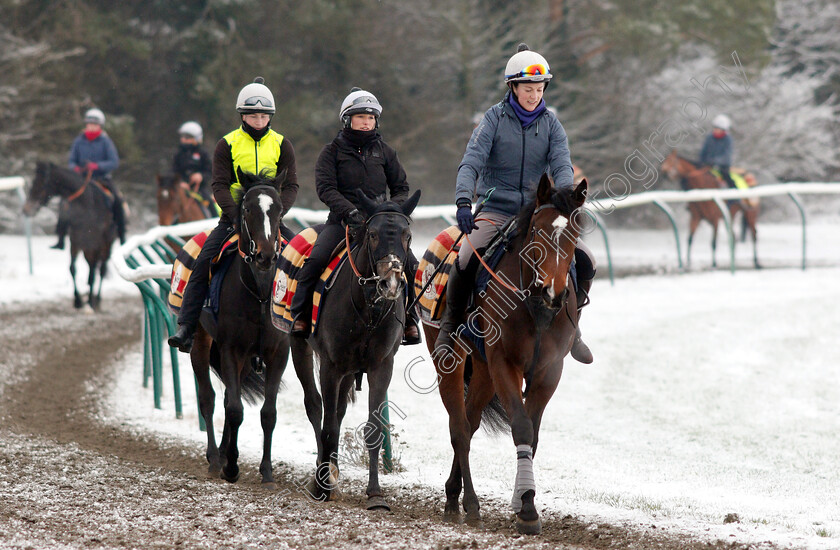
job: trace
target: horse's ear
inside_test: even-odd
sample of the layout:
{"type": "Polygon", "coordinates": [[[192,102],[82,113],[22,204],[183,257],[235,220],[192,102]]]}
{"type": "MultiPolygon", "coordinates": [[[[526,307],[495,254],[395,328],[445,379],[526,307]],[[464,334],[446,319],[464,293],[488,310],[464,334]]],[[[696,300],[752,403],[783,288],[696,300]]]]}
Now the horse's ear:
{"type": "Polygon", "coordinates": [[[237,174],[237,179],[242,186],[245,187],[245,174],[242,169],[241,166],[237,166],[236,170],[237,174]]]}
{"type": "Polygon", "coordinates": [[[583,205],[587,197],[588,193],[588,180],[584,177],[581,181],[575,188],[572,194],[572,198],[576,206],[579,207],[583,205]]]}
{"type": "Polygon", "coordinates": [[[544,173],[540,180],[537,191],[537,206],[547,204],[551,202],[551,191],[553,184],[547,173],[544,173]]]}
{"type": "Polygon", "coordinates": [[[359,201],[366,216],[368,217],[375,212],[378,206],[376,202],[368,198],[366,194],[360,189],[356,189],[356,194],[359,201]]]}
{"type": "Polygon", "coordinates": [[[412,212],[413,212],[419,201],[421,193],[421,189],[417,189],[414,194],[410,197],[403,203],[401,207],[402,211],[405,216],[410,216],[412,212]]]}
{"type": "Polygon", "coordinates": [[[158,186],[162,185],[161,184],[161,176],[158,172],[155,177],[155,180],[158,186]]]}
{"type": "Polygon", "coordinates": [[[277,185],[279,189],[280,188],[285,184],[287,178],[288,172],[288,168],[284,168],[274,179],[274,181],[277,185]]]}

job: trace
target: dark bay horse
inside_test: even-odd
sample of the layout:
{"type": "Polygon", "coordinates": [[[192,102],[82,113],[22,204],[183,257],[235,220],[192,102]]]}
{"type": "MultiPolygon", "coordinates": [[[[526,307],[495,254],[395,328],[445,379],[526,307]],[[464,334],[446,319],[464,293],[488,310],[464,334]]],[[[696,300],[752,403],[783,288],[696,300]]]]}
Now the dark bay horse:
{"type": "Polygon", "coordinates": [[[176,174],[165,174],[156,176],[157,188],[157,198],[159,221],[159,225],[171,225],[204,219],[208,217],[206,213],[190,188],[189,184],[176,174]]]}
{"type": "MultiPolygon", "coordinates": [[[[273,327],[270,316],[270,299],[279,246],[279,226],[283,212],[277,191],[260,177],[239,171],[239,179],[246,191],[240,207],[240,229],[239,249],[221,285],[217,321],[208,311],[203,312],[191,352],[191,359],[198,386],[199,407],[207,426],[207,456],[210,476],[219,475],[227,481],[236,482],[239,477],[237,438],[239,428],[243,420],[243,396],[252,403],[262,396],[261,423],[264,434],[263,454],[259,469],[264,488],[275,489],[271,460],[272,433],[276,423],[276,396],[289,354],[290,344],[288,335],[273,327]],[[224,405],[226,417],[220,447],[216,446],[213,424],[215,394],[210,382],[209,369],[211,365],[225,385],[224,405]],[[256,356],[264,365],[264,378],[252,371],[256,356]]],[[[297,370],[307,398],[318,399],[312,369],[305,371],[297,370]]]]}
{"type": "MultiPolygon", "coordinates": [[[[389,201],[378,205],[360,194],[367,220],[363,230],[353,238],[360,244],[350,252],[350,258],[334,277],[331,289],[322,306],[320,326],[307,341],[320,361],[320,385],[323,402],[323,420],[315,480],[310,490],[316,499],[329,500],[338,482],[338,452],[341,423],[354,391],[353,386],[357,373],[366,372],[369,388],[369,416],[363,433],[369,456],[369,479],[367,489],[367,509],[389,509],[381,491],[378,468],[384,428],[383,409],[387,404],[386,394],[392,376],[394,356],[402,340],[405,321],[404,273],[411,237],[409,217],[417,204],[420,194],[419,189],[401,206],[389,201]]],[[[312,357],[293,347],[292,352],[296,368],[301,364],[305,370],[312,370],[312,357]]]]}
{"type": "Polygon", "coordinates": [[[487,290],[476,297],[476,308],[467,318],[474,332],[484,337],[486,361],[460,329],[454,339],[457,349],[433,350],[439,328],[424,324],[426,339],[438,376],[440,396],[449,415],[449,428],[454,457],[450,475],[445,485],[446,493],[445,520],[460,521],[459,499],[463,483],[463,505],[468,523],[477,524],[481,521],[479,502],[474,489],[469,460],[471,440],[482,419],[509,421],[515,447],[517,468],[512,504],[519,532],[535,535],[541,531],[541,522],[534,503],[536,490],[532,461],[537,448],[542,415],[560,380],[565,356],[570,352],[576,332],[577,304],[570,273],[570,267],[583,222],[583,211],[588,185],[585,178],[571,190],[555,189],[548,175],[544,175],[539,184],[535,202],[524,209],[517,218],[517,234],[508,244],[487,290]]]}
{"type": "MultiPolygon", "coordinates": [[[[726,184],[709,171],[709,167],[704,167],[677,155],[677,151],[672,151],[662,164],[661,169],[672,181],[680,182],[684,189],[710,189],[727,188],[726,184]]],[[[690,257],[693,237],[702,219],[706,220],[712,227],[712,267],[716,267],[716,246],[718,225],[724,215],[714,201],[699,201],[687,203],[691,215],[687,248],[686,267],[690,268],[690,257]]],[[[758,201],[754,199],[728,201],[730,219],[734,220],[735,213],[742,212],[744,222],[752,237],[754,266],[759,269],[761,266],[757,257],[757,230],[756,226],[759,209],[758,201]]]]}
{"type": "Polygon", "coordinates": [[[102,282],[107,272],[107,263],[110,257],[112,243],[116,240],[117,233],[109,200],[102,186],[91,180],[89,175],[83,176],[69,169],[45,162],[37,162],[35,176],[23,209],[25,215],[32,216],[54,196],[60,196],[68,205],[70,248],[70,272],[73,280],[74,296],[74,307],[81,308],[83,301],[76,284],[76,258],[81,251],[89,265],[88,284],[88,304],[94,310],[98,309],[101,299],[102,282]],[[99,272],[99,283],[96,289],[96,273],[99,272]]]}

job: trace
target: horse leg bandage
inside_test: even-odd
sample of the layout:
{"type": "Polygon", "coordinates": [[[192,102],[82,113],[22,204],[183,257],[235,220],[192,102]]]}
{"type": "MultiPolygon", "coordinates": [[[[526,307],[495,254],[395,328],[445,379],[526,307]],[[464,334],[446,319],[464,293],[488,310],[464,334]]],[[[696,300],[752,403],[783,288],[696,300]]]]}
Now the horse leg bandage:
{"type": "Polygon", "coordinates": [[[532,449],[531,445],[517,445],[517,471],[515,483],[515,487],[511,503],[512,508],[515,513],[520,513],[522,506],[522,495],[529,490],[535,490],[535,480],[533,468],[532,449]]]}

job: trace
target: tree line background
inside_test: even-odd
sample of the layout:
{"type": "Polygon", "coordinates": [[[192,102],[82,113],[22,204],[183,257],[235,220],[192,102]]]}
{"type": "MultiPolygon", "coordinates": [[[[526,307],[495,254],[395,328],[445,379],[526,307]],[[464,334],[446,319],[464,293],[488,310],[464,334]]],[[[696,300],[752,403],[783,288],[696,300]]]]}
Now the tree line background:
{"type": "MultiPolygon", "coordinates": [[[[354,85],[373,91],[384,106],[381,133],[397,149],[413,187],[423,188],[425,204],[451,202],[457,167],[473,127],[473,117],[503,97],[503,67],[521,41],[548,58],[554,77],[544,97],[555,109],[569,136],[572,158],[598,187],[610,173],[625,171],[625,160],[697,90],[690,80],[701,81],[724,66],[735,70],[731,53],[736,52],[750,86],[710,87],[705,97],[709,120],[720,111],[733,117],[737,164],[759,171],[764,181],[838,179],[837,116],[840,105],[840,8],[833,0],[595,0],[270,0],[126,0],[0,0],[0,175],[31,175],[35,160],[45,159],[64,164],[71,140],[80,131],[83,111],[95,105],[107,114],[106,128],[118,147],[123,163],[114,177],[131,198],[153,202],[154,174],[169,169],[180,123],[195,119],[203,125],[207,149],[239,123],[234,103],[239,89],[258,75],[264,76],[278,104],[271,126],[291,139],[297,151],[301,206],[317,206],[312,167],[321,148],[339,129],[338,111],[341,100],[354,85]]],[[[696,158],[703,136],[692,134],[678,146],[685,157],[696,158]]],[[[660,179],[658,188],[673,187],[660,179]]]]}

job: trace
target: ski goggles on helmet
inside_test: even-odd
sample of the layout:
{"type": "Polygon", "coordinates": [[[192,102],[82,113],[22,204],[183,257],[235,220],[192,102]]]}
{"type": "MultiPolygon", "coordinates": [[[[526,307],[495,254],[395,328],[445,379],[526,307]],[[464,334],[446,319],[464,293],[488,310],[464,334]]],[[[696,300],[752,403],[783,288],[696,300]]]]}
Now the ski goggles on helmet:
{"type": "Polygon", "coordinates": [[[529,77],[542,76],[550,76],[550,72],[544,64],[538,63],[527,66],[517,73],[506,75],[506,80],[529,77]]]}
{"type": "Polygon", "coordinates": [[[272,100],[263,96],[253,96],[246,99],[242,102],[242,107],[249,108],[260,106],[264,108],[269,108],[273,109],[274,105],[272,100]]]}

